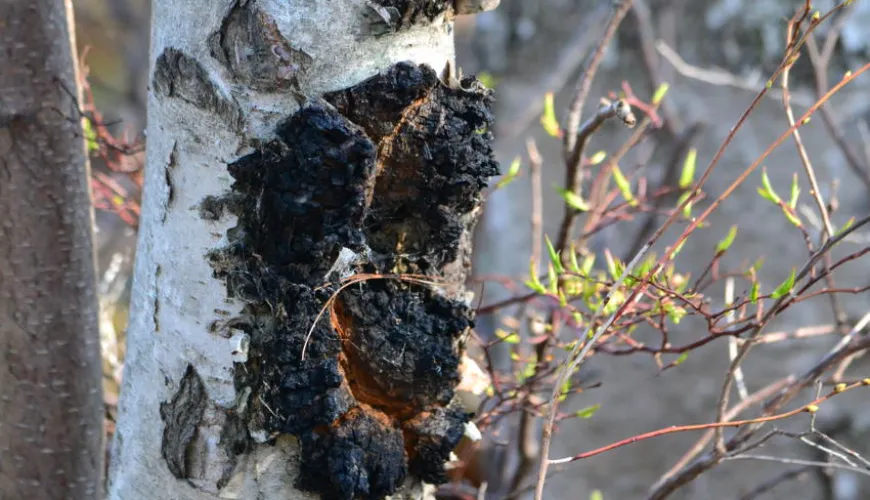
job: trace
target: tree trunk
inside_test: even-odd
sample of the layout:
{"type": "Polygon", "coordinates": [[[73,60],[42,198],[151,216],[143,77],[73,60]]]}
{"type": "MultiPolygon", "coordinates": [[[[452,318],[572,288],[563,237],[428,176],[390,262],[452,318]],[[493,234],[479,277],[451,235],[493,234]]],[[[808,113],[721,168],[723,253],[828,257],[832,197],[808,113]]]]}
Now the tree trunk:
{"type": "Polygon", "coordinates": [[[464,282],[469,263],[470,236],[487,178],[497,172],[490,145],[490,93],[474,79],[456,80],[448,69],[453,58],[452,17],[456,11],[468,13],[498,2],[428,0],[236,1],[219,8],[215,1],[154,1],[147,164],[125,371],[110,476],[110,499],[165,498],[307,498],[310,491],[326,498],[420,497],[419,481],[444,481],[444,464],[469,420],[453,398],[463,341],[473,321],[464,282]]]}
{"type": "Polygon", "coordinates": [[[95,499],[101,495],[103,414],[92,229],[93,216],[88,187],[89,172],[78,106],[79,92],[71,4],[61,0],[0,0],[0,161],[0,327],[0,498],[95,499]]]}

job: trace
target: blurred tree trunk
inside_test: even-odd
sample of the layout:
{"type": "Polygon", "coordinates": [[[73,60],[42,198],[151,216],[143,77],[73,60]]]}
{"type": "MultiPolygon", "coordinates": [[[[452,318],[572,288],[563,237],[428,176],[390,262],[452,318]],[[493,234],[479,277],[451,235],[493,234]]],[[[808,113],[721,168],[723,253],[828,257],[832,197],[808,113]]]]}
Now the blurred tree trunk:
{"type": "Polygon", "coordinates": [[[103,414],[92,229],[93,216],[88,187],[89,171],[78,106],[79,92],[71,3],[63,0],[0,1],[0,213],[3,219],[0,223],[0,499],[95,499],[102,496],[103,414]]]}
{"type": "MultiPolygon", "coordinates": [[[[487,178],[497,172],[490,145],[490,94],[471,78],[460,82],[451,73],[454,2],[439,0],[236,1],[232,2],[156,0],[153,5],[147,163],[125,368],[109,483],[110,499],[310,498],[303,490],[318,492],[325,498],[420,498],[422,487],[406,475],[434,483],[444,479],[444,462],[461,435],[468,416],[456,407],[453,395],[471,308],[463,285],[469,264],[470,236],[487,178]],[[317,314],[339,290],[335,281],[358,273],[423,274],[450,285],[442,294],[402,280],[376,280],[348,288],[322,318],[317,314]]],[[[480,10],[480,0],[462,0],[454,5],[467,13],[480,10]]]]}

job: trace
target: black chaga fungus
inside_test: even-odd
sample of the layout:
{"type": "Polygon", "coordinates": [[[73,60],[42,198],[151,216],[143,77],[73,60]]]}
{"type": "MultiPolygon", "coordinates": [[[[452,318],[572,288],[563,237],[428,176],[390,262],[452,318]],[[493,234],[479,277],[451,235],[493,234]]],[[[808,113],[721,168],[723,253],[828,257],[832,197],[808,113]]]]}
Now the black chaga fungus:
{"type": "Polygon", "coordinates": [[[315,432],[304,434],[301,438],[303,461],[300,467],[299,485],[301,489],[321,492],[323,500],[345,500],[364,499],[378,500],[395,492],[405,479],[407,468],[402,432],[394,427],[388,419],[378,417],[376,411],[368,411],[358,408],[349,412],[327,433],[321,435],[315,432]]]}
{"type": "Polygon", "coordinates": [[[455,387],[459,382],[459,357],[456,342],[471,325],[471,311],[463,304],[448,300],[425,287],[415,285],[409,286],[396,281],[378,280],[347,289],[341,294],[337,308],[343,340],[350,347],[345,349],[344,368],[357,399],[396,416],[409,417],[432,405],[447,405],[453,397],[455,387]]]}
{"type": "Polygon", "coordinates": [[[493,119],[491,109],[492,94],[473,78],[464,78],[457,89],[441,83],[432,67],[401,63],[352,88],[326,95],[326,99],[378,143],[378,176],[372,203],[365,221],[365,229],[369,247],[382,254],[415,254],[418,269],[439,269],[458,258],[462,234],[474,223],[467,216],[478,206],[489,178],[499,173],[491,146],[492,135],[489,129],[493,119]]]}
{"type": "Polygon", "coordinates": [[[360,226],[365,213],[366,200],[374,180],[375,158],[374,146],[361,129],[333,111],[319,106],[310,106],[302,109],[278,127],[277,133],[280,139],[269,142],[260,150],[229,165],[229,172],[236,180],[232,189],[245,195],[250,205],[241,210],[241,225],[246,231],[247,243],[254,248],[269,268],[294,282],[312,284],[319,283],[334,261],[342,247],[357,249],[364,243],[360,226]]]}
{"type": "MultiPolygon", "coordinates": [[[[489,177],[499,173],[491,148],[491,94],[471,78],[454,88],[441,82],[431,68],[401,63],[361,84],[304,107],[277,127],[276,138],[227,166],[234,180],[229,196],[203,201],[199,210],[212,221],[232,212],[239,224],[227,232],[228,246],[209,255],[216,276],[226,281],[228,296],[247,304],[232,326],[251,336],[247,362],[234,370],[238,393],[249,394],[242,417],[262,440],[281,432],[296,435],[302,444],[299,487],[320,492],[324,499],[381,499],[396,492],[409,473],[431,482],[444,482],[444,462],[462,435],[468,416],[453,407],[463,335],[473,326],[471,308],[426,286],[377,276],[409,268],[443,278],[447,267],[467,256],[468,235],[489,177]],[[325,281],[343,247],[356,253],[353,271],[378,277],[345,287],[325,281]]],[[[234,432],[226,447],[233,453],[244,453],[248,446],[244,432],[234,432]]],[[[440,2],[391,2],[395,9],[436,5],[440,2]]]]}
{"type": "Polygon", "coordinates": [[[423,412],[402,424],[406,435],[411,437],[411,451],[410,472],[423,480],[432,484],[442,484],[448,481],[443,465],[449,458],[450,453],[456,448],[464,434],[464,426],[470,419],[472,415],[459,408],[451,406],[435,408],[432,412],[423,412]]]}
{"type": "Polygon", "coordinates": [[[316,297],[307,286],[289,286],[278,306],[288,312],[287,316],[269,327],[273,333],[269,337],[254,336],[258,351],[263,353],[264,361],[259,371],[265,386],[262,394],[272,410],[267,417],[268,426],[272,430],[297,435],[323,425],[329,425],[356,404],[339,368],[340,341],[327,320],[319,322],[311,336],[304,361],[300,361],[305,338],[324,302],[316,297]]]}

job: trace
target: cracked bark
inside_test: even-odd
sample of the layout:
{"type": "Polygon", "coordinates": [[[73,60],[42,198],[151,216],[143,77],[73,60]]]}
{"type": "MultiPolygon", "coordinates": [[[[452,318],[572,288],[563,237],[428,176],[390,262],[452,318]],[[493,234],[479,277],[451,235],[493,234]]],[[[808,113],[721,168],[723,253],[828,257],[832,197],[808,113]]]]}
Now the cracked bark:
{"type": "Polygon", "coordinates": [[[444,82],[437,77],[453,59],[452,22],[454,2],[439,0],[365,2],[349,0],[312,4],[306,0],[239,0],[224,8],[203,0],[184,2],[159,0],[154,4],[149,105],[148,157],[124,379],[110,475],[110,499],[134,500],[161,496],[181,499],[244,498],[424,498],[421,481],[443,482],[443,463],[461,436],[467,416],[454,397],[465,336],[473,323],[464,281],[469,266],[470,236],[488,178],[498,172],[490,149],[491,94],[474,79],[444,82]],[[447,283],[440,291],[400,280],[374,280],[339,293],[336,279],[357,274],[419,273],[447,283]],[[305,337],[325,305],[331,311],[314,328],[309,346],[305,337]]]}

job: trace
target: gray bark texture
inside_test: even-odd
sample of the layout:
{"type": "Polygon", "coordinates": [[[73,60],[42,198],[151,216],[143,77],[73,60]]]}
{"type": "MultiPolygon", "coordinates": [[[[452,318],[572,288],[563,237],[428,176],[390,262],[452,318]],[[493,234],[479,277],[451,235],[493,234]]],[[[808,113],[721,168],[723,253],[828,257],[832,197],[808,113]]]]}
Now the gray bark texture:
{"type": "Polygon", "coordinates": [[[426,484],[446,481],[444,464],[463,434],[469,417],[454,398],[465,339],[472,324],[470,301],[463,284],[469,268],[470,238],[488,178],[498,172],[491,150],[491,93],[473,78],[462,79],[453,69],[453,15],[490,8],[498,2],[427,0],[155,1],[153,7],[146,171],[125,367],[109,484],[110,499],[172,499],[253,498],[423,498],[426,484]]]}
{"type": "Polygon", "coordinates": [[[103,445],[101,371],[92,233],[93,216],[88,187],[89,172],[78,105],[77,74],[70,2],[61,0],[0,1],[0,227],[0,499],[94,499],[101,495],[103,445]]]}

